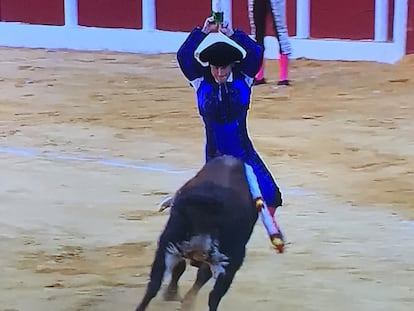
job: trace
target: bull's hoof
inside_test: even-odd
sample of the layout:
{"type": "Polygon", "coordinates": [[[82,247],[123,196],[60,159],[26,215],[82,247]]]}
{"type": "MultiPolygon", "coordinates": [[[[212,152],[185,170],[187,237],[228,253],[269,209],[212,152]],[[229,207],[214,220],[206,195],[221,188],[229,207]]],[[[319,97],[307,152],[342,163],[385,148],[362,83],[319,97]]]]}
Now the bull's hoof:
{"type": "Polygon", "coordinates": [[[191,311],[195,310],[195,302],[194,298],[193,300],[184,299],[181,304],[181,306],[180,310],[183,311],[191,311]]]}
{"type": "Polygon", "coordinates": [[[166,301],[181,301],[181,298],[179,294],[178,288],[176,289],[171,289],[167,288],[164,292],[163,295],[163,299],[166,301]]]}
{"type": "Polygon", "coordinates": [[[181,302],[181,310],[184,311],[192,311],[195,309],[196,301],[196,294],[190,289],[186,294],[182,301],[181,302]]]}

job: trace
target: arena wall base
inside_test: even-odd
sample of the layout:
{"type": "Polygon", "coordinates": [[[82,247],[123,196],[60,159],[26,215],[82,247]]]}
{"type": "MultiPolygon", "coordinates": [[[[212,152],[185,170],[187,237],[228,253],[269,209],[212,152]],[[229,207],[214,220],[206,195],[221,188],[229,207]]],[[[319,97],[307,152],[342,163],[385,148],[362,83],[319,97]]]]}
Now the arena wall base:
{"type": "MultiPolygon", "coordinates": [[[[59,49],[66,49],[90,51],[99,51],[106,50],[110,51],[151,54],[168,53],[175,53],[189,33],[183,32],[174,32],[153,30],[116,29],[73,26],[55,26],[33,25],[5,22],[0,22],[0,46],[13,47],[59,49]]],[[[318,60],[370,61],[389,63],[395,63],[405,55],[405,43],[400,41],[393,42],[362,41],[319,39],[302,39],[291,37],[293,51],[292,58],[306,58],[318,60]]],[[[265,57],[269,59],[277,59],[278,55],[276,38],[266,37],[265,43],[266,47],[265,57]]]]}

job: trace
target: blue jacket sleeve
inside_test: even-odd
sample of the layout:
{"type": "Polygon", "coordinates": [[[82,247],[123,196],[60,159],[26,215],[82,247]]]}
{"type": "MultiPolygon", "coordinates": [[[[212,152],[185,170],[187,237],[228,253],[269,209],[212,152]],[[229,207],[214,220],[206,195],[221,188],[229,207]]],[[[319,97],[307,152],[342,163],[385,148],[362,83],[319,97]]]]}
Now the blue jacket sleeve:
{"type": "Polygon", "coordinates": [[[263,50],[261,46],[260,46],[244,32],[240,30],[235,30],[233,35],[230,38],[236,42],[246,50],[247,54],[243,60],[240,65],[240,69],[243,73],[252,78],[256,75],[259,70],[263,60],[263,50]]]}
{"type": "Polygon", "coordinates": [[[177,53],[177,59],[180,67],[183,73],[188,80],[191,81],[202,76],[203,74],[203,66],[195,59],[194,54],[195,50],[207,35],[201,31],[201,28],[197,27],[192,30],[192,31],[179,49],[177,53]]]}

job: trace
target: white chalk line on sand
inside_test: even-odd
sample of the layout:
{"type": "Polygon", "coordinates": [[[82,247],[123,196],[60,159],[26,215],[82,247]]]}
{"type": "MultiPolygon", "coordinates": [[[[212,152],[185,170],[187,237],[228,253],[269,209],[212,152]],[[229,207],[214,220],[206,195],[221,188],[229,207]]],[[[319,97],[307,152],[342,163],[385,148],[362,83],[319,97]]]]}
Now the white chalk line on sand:
{"type": "MultiPolygon", "coordinates": [[[[123,168],[137,170],[150,171],[174,174],[193,174],[197,171],[194,169],[183,169],[179,170],[175,169],[171,169],[154,164],[152,165],[140,165],[116,159],[99,157],[87,155],[75,155],[67,153],[52,152],[46,151],[40,151],[35,149],[12,147],[0,147],[0,153],[38,159],[45,159],[57,161],[66,161],[87,162],[105,166],[123,168]]],[[[311,192],[299,187],[290,187],[282,190],[283,193],[288,195],[304,197],[305,196],[319,196],[315,193],[311,192]]],[[[414,229],[414,221],[402,220],[405,225],[411,229],[414,229]]]]}
{"type": "MultiPolygon", "coordinates": [[[[38,159],[45,159],[57,161],[65,161],[86,162],[105,166],[122,168],[145,171],[150,171],[173,174],[188,174],[195,173],[196,169],[173,169],[154,164],[149,165],[135,164],[128,161],[124,161],[117,159],[100,157],[88,155],[76,155],[68,153],[56,152],[42,151],[31,148],[27,148],[4,146],[0,148],[0,153],[38,159]]],[[[312,194],[304,190],[305,189],[295,187],[295,188],[284,189],[284,193],[291,195],[302,196],[308,196],[312,194]]]]}
{"type": "Polygon", "coordinates": [[[66,153],[53,152],[45,151],[41,151],[34,149],[27,148],[5,147],[0,147],[0,153],[31,158],[67,161],[86,162],[107,166],[125,168],[137,170],[151,171],[175,174],[189,173],[189,170],[180,170],[170,169],[166,167],[159,165],[148,165],[136,164],[125,161],[118,160],[116,159],[99,157],[87,155],[77,155],[66,153]]]}

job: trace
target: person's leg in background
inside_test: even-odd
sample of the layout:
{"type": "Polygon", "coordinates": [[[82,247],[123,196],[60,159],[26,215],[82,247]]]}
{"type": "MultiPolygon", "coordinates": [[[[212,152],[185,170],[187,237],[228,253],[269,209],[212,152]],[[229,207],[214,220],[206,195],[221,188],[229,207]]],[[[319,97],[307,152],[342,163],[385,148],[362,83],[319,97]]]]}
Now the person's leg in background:
{"type": "Polygon", "coordinates": [[[286,18],[286,0],[269,0],[270,2],[273,23],[275,31],[279,46],[280,57],[279,58],[279,80],[278,85],[289,85],[288,70],[289,61],[289,57],[291,53],[291,47],[288,32],[286,18]]]}
{"type": "MultiPolygon", "coordinates": [[[[254,37],[257,43],[262,47],[264,53],[264,42],[266,19],[267,7],[266,7],[268,0],[248,0],[248,12],[250,24],[251,33],[254,37]]],[[[264,73],[264,56],[263,58],[262,65],[259,71],[255,77],[255,85],[261,84],[265,84],[264,73]]]]}

